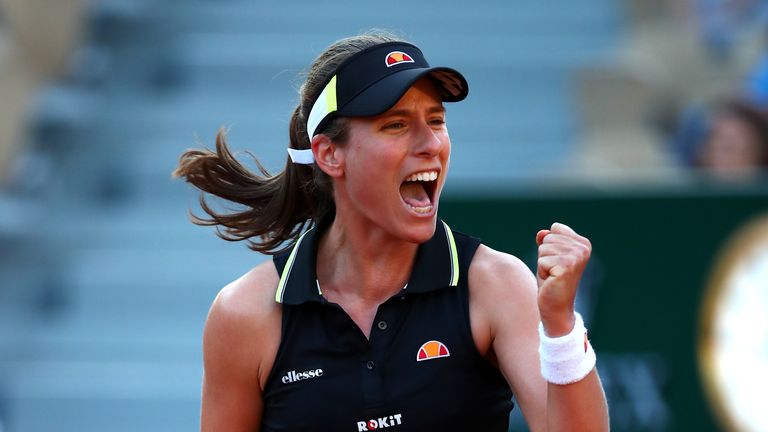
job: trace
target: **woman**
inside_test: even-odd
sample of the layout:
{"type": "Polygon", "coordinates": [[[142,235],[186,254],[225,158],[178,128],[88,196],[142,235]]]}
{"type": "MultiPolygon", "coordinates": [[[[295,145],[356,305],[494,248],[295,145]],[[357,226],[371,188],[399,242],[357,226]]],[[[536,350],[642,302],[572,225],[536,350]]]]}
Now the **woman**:
{"type": "Polygon", "coordinates": [[[196,223],[223,226],[223,238],[249,241],[253,250],[278,254],[223,289],[212,304],[204,334],[203,431],[362,431],[389,428],[394,431],[446,430],[506,431],[513,390],[532,430],[607,431],[607,407],[582,322],[572,308],[576,289],[590,252],[590,242],[561,223],[539,232],[538,295],[537,280],[519,259],[488,248],[473,238],[454,231],[436,217],[440,194],[446,178],[451,147],[442,103],[464,100],[469,89],[463,75],[450,68],[430,68],[419,49],[385,34],[371,34],[340,40],[321,54],[311,67],[290,123],[290,158],[283,173],[254,175],[237,162],[219,134],[216,152],[193,150],[184,154],[176,173],[202,190],[246,206],[241,213],[219,214],[200,200],[210,219],[195,219],[196,223]]]}
{"type": "Polygon", "coordinates": [[[768,118],[758,107],[738,99],[724,99],[717,104],[711,117],[708,132],[703,140],[699,145],[694,156],[694,164],[712,177],[724,181],[752,181],[760,179],[768,163],[768,118]]]}

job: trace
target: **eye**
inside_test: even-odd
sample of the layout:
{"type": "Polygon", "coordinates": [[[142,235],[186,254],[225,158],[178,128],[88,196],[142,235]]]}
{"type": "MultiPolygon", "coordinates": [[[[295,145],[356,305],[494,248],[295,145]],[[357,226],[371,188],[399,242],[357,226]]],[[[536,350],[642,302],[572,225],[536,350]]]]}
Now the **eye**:
{"type": "Polygon", "coordinates": [[[405,122],[401,121],[393,121],[395,122],[387,123],[383,128],[383,129],[392,130],[400,130],[406,127],[406,126],[405,122]]]}
{"type": "Polygon", "coordinates": [[[440,126],[445,125],[446,122],[444,118],[442,117],[438,117],[434,118],[429,121],[431,125],[436,126],[440,126]]]}

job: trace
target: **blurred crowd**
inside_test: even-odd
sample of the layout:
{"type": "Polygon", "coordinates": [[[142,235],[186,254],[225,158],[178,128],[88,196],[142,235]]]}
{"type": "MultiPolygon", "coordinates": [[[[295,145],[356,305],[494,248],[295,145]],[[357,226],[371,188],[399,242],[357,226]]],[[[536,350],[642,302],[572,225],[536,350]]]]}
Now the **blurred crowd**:
{"type": "Polygon", "coordinates": [[[679,162],[684,166],[697,167],[715,178],[729,181],[748,180],[759,176],[768,163],[768,6],[765,2],[752,0],[730,0],[726,1],[699,0],[687,3],[685,18],[693,24],[701,43],[713,62],[730,63],[740,44],[749,43],[749,37],[755,38],[759,53],[743,73],[733,77],[732,87],[713,100],[701,104],[690,103],[680,113],[676,129],[670,140],[670,147],[679,162]]]}
{"type": "MultiPolygon", "coordinates": [[[[200,329],[215,287],[226,278],[254,265],[252,256],[191,226],[183,213],[195,199],[169,175],[184,148],[195,145],[193,134],[202,133],[202,146],[213,142],[203,136],[224,124],[241,136],[238,146],[285,161],[283,104],[294,94],[284,77],[298,75],[297,50],[305,50],[300,57],[317,53],[322,38],[334,39],[378,25],[443,50],[442,57],[457,56],[473,74],[473,102],[455,110],[453,175],[464,173],[459,181],[486,181],[470,191],[504,195],[507,184],[518,181],[525,193],[552,179],[559,185],[611,187],[639,184],[673,184],[760,185],[768,164],[768,2],[764,0],[597,0],[576,3],[521,0],[472,4],[442,0],[413,4],[413,16],[382,16],[374,2],[284,2],[278,6],[251,0],[0,0],[0,245],[0,430],[59,430],[106,430],[99,421],[124,430],[187,430],[197,425],[200,329]],[[325,19],[343,10],[347,23],[329,26],[325,19]],[[186,418],[191,427],[167,427],[167,418],[186,418]],[[130,421],[157,424],[159,429],[140,428],[130,421]],[[46,365],[34,370],[24,362],[46,365]],[[113,421],[113,412],[127,421],[113,421]],[[97,419],[83,427],[84,418],[97,419]]],[[[613,379],[612,417],[616,425],[646,424],[628,430],[663,430],[673,416],[664,392],[675,360],[635,353],[602,357],[606,380],[613,379]]],[[[634,262],[638,250],[622,242],[616,249],[634,262]]],[[[684,271],[703,272],[707,265],[697,261],[684,271]]],[[[650,219],[663,234],[668,219],[650,219]]],[[[685,193],[709,188],[683,187],[685,193]]],[[[687,297],[701,287],[688,286],[687,297]]]]}
{"type": "Polygon", "coordinates": [[[768,162],[768,3],[758,0],[669,0],[658,2],[628,1],[628,21],[625,42],[618,50],[614,65],[597,65],[593,70],[585,71],[580,82],[581,106],[585,120],[583,166],[590,168],[620,167],[619,176],[638,172],[655,176],[666,173],[670,177],[729,182],[758,182],[768,162]]]}
{"type": "MultiPolygon", "coordinates": [[[[579,108],[583,123],[582,145],[575,154],[573,166],[575,175],[614,170],[620,175],[631,176],[633,172],[687,174],[726,181],[748,181],[759,177],[768,161],[768,141],[766,113],[768,109],[768,5],[761,0],[669,0],[658,2],[625,0],[627,13],[626,38],[616,54],[615,63],[597,65],[583,73],[574,90],[581,95],[579,108]]],[[[0,7],[0,94],[0,182],[7,183],[13,160],[24,142],[25,122],[36,89],[46,81],[66,73],[68,58],[84,32],[83,25],[88,3],[84,0],[66,0],[53,3],[36,0],[2,0],[0,7]],[[33,31],[45,27],[47,32],[33,31]]]]}
{"type": "Polygon", "coordinates": [[[37,90],[48,81],[58,78],[65,73],[70,56],[79,42],[84,31],[86,0],[62,0],[54,2],[35,0],[1,0],[0,5],[0,95],[0,184],[7,183],[12,162],[20,153],[20,147],[25,144],[28,121],[37,90]]]}

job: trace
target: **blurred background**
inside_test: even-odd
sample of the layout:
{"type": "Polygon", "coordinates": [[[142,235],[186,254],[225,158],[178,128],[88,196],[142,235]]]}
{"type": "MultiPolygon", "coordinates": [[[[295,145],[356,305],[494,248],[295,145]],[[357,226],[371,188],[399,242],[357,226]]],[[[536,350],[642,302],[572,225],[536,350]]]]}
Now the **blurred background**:
{"type": "MultiPolygon", "coordinates": [[[[764,168],[768,161],[768,5],[760,0],[577,0],[566,2],[507,0],[467,2],[453,0],[385,3],[293,0],[277,3],[252,0],[0,0],[0,432],[181,431],[198,429],[202,330],[208,307],[220,288],[266,258],[189,223],[186,210],[196,208],[197,193],[169,176],[185,148],[211,146],[218,128],[227,127],[232,148],[252,151],[274,172],[284,165],[288,123],[304,68],[332,41],[373,28],[394,30],[421,47],[432,64],[454,66],[466,75],[472,89],[466,102],[447,107],[454,152],[440,215],[455,228],[483,237],[487,244],[535,262],[535,230],[559,220],[592,239],[596,249],[579,293],[579,307],[588,322],[610,405],[613,431],[768,430],[760,400],[768,379],[768,287],[768,194],[764,168]]],[[[510,430],[527,430],[515,409],[510,430]]]]}

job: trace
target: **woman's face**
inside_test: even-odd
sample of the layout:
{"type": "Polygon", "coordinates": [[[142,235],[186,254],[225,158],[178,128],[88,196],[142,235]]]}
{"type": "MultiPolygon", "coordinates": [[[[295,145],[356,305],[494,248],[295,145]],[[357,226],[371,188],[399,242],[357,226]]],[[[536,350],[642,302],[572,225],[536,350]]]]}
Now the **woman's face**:
{"type": "Polygon", "coordinates": [[[725,180],[747,179],[759,173],[762,166],[762,159],[760,137],[749,123],[733,115],[721,115],[715,119],[711,133],[704,145],[699,156],[699,163],[705,167],[714,175],[725,180]]]}
{"type": "Polygon", "coordinates": [[[445,111],[435,85],[429,78],[423,78],[414,84],[394,106],[386,112],[375,117],[351,118],[349,140],[342,150],[344,154],[344,174],[335,185],[337,210],[382,228],[391,235],[412,242],[421,243],[431,238],[435,228],[439,196],[447,174],[451,145],[445,122],[445,111]]]}

